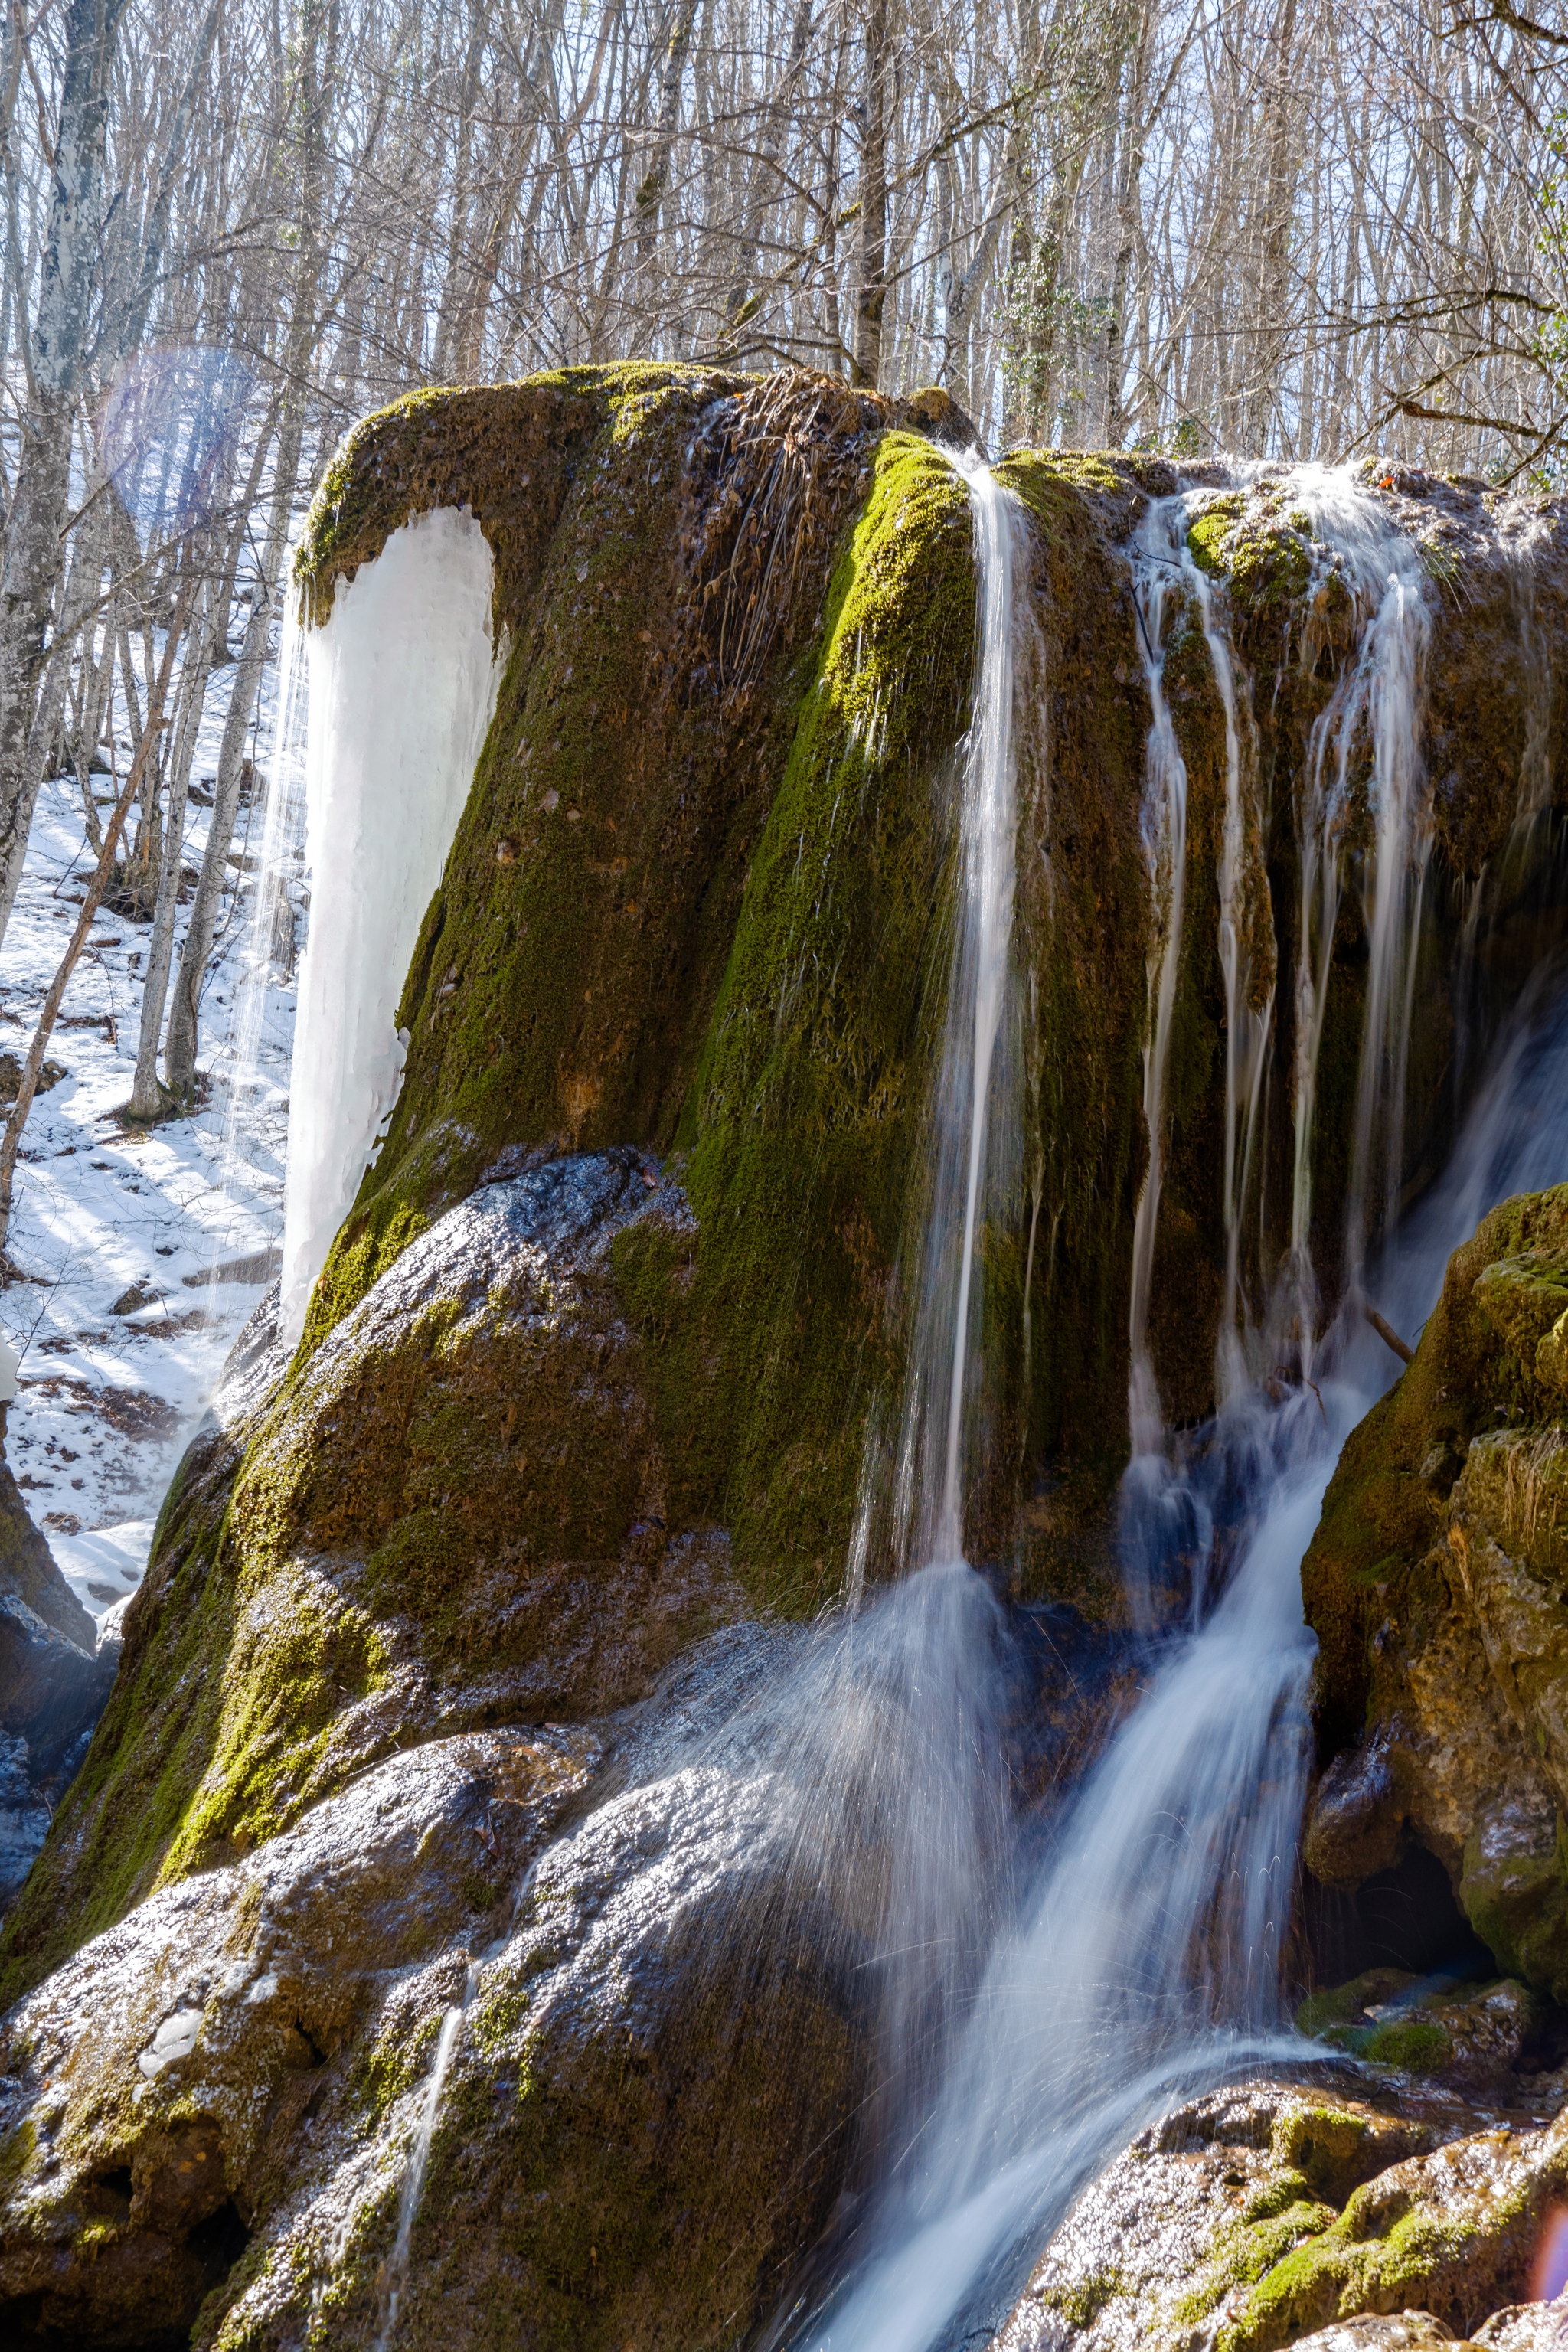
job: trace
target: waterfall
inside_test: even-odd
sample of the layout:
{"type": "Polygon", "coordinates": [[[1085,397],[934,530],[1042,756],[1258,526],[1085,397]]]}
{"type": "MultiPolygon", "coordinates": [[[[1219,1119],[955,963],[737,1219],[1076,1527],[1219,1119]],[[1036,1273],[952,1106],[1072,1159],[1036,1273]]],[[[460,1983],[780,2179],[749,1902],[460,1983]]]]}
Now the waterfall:
{"type": "MultiPolygon", "coordinates": [[[[1132,1307],[1134,1462],[1123,1491],[1133,1554],[1196,1544],[1192,1622],[1158,1650],[1148,1688],[1083,1782],[1032,1870],[1016,1851],[991,1880],[994,1937],[924,2112],[902,2128],[836,2288],[780,2331],[805,2352],[921,2352],[987,2333],[1008,2307],[1034,2255],[1079,2191],[1137,2128],[1176,2100],[1270,2055],[1303,2057],[1279,2014],[1280,1963],[1310,1753],[1309,1683],[1315,1643],[1301,1619],[1300,1566],[1342,1444],[1394,1369],[1356,1313],[1373,1210],[1381,1209],[1380,1288],[1410,1329],[1430,1310],[1451,1247],[1512,1185],[1560,1176],[1568,1150],[1568,1086],[1543,1144],[1538,1112],[1544,1068],[1568,1066],[1568,1001],[1542,1033],[1519,1033],[1468,1121],[1447,1175],[1402,1235],[1397,1223],[1404,1094],[1428,831],[1418,719],[1427,616],[1414,552],[1348,480],[1315,475],[1297,487],[1356,595],[1360,640],[1312,740],[1303,828],[1301,957],[1295,1230],[1306,1248],[1312,1090],[1343,871],[1359,887],[1369,938],[1345,1246],[1351,1290],[1332,1329],[1316,1342],[1318,1384],[1264,1395],[1237,1379],[1220,1418],[1169,1464],[1145,1342],[1162,1164],[1161,1116],[1181,933],[1187,783],[1164,692],[1163,625],[1173,583],[1196,600],[1227,721],[1226,845],[1221,866],[1221,961],[1232,1021],[1250,997],[1237,922],[1239,824],[1245,821],[1234,677],[1208,597],[1186,577],[1184,503],[1163,500],[1145,520],[1133,561],[1152,713],[1143,818],[1157,913],[1143,1093],[1151,1156],[1135,1232],[1132,1307]],[[1372,753],[1359,870],[1348,849],[1356,742],[1372,753]]],[[[1226,1204],[1239,1222],[1262,1040],[1238,1032],[1226,1070],[1226,1204]]],[[[1313,1323],[1303,1320],[1302,1350],[1312,1365],[1313,1323]]]]}
{"type": "MultiPolygon", "coordinates": [[[[213,1076],[225,1093],[218,1165],[225,1194],[225,1215],[214,1223],[214,1265],[238,1247],[254,1249],[257,1214],[265,1216],[268,1238],[276,1239],[286,1145],[293,1020],[289,1001],[302,850],[308,684],[304,634],[295,594],[285,593],[274,699],[268,725],[258,732],[247,824],[237,853],[237,898],[246,888],[246,862],[255,873],[226,1048],[213,1046],[213,1076]],[[259,807],[261,821],[258,838],[250,828],[259,807]]],[[[292,554],[284,563],[284,580],[292,580],[292,554]]]]}
{"type": "MultiPolygon", "coordinates": [[[[786,2336],[809,2352],[923,2352],[983,2336],[1005,2313],[1045,2241],[1078,2194],[1131,2135],[1172,2105],[1268,2058],[1309,2059],[1277,2013],[1279,1971],[1310,1752],[1308,1696],[1314,1642],[1300,1620],[1300,1566],[1342,1444],[1394,1372],[1383,1344],[1346,1313],[1325,1345],[1321,1399],[1299,1389],[1271,1408],[1257,1393],[1213,1425],[1208,1456],[1189,1475],[1250,1492],[1253,1504],[1230,1580],[1201,1628],[1167,1647],[1148,1688],[1087,1778],[1027,1890],[1001,1927],[963,2030],[951,2043],[940,2089],[919,2129],[907,2128],[847,2278],[786,2336]]],[[[1543,1015],[1514,1024],[1440,1183],[1384,1255],[1379,1286],[1407,1328],[1417,1328],[1437,1297],[1448,1255],[1495,1201],[1559,1178],[1568,1161],[1568,993],[1562,989],[1543,1015]]]]}
{"type": "Polygon", "coordinates": [[[1133,566],[1140,646],[1152,714],[1145,756],[1142,834],[1150,871],[1154,916],[1149,980],[1149,1027],[1143,1059],[1142,1105],[1149,1163],[1135,1211],[1130,1305],[1130,1420],[1133,1457],[1153,1456],[1163,1444],[1163,1419],[1146,1341],[1163,1161],[1163,1095],[1181,949],[1184,900],[1188,780],[1163,686],[1165,605],[1180,572],[1173,551],[1185,539],[1186,502],[1179,497],[1152,503],[1137,537],[1133,566]]]}
{"type": "MultiPolygon", "coordinates": [[[[983,1310],[974,1258],[990,1160],[1011,1142],[1012,1103],[993,1108],[996,1053],[1006,998],[1014,906],[1016,808],[1015,743],[1014,581],[1022,521],[1016,503],[986,466],[954,457],[968,485],[975,552],[977,652],[973,707],[963,756],[955,925],[943,1037],[932,1109],[932,1191],[920,1242],[919,1304],[895,1462],[895,1553],[907,1565],[963,1559],[963,1434],[972,1338],[983,1310]]],[[[863,1533],[856,1548],[862,1578],[867,1538],[863,1533]]],[[[868,1488],[861,1517],[866,1523],[872,1500],[868,1488]]]]}
{"type": "Polygon", "coordinates": [[[1334,567],[1353,595],[1361,623],[1358,649],[1312,731],[1299,834],[1301,880],[1296,1027],[1295,1134],[1291,1225],[1291,1267],[1303,1370],[1312,1370],[1318,1297],[1310,1259],[1311,1153],[1317,1077],[1348,842],[1358,816],[1352,753],[1370,747],[1371,772],[1364,788],[1372,838],[1361,854],[1361,896],[1367,936],[1367,972],[1345,1223],[1345,1272],[1352,1291],[1361,1286],[1368,1232],[1374,1148],[1383,1159],[1382,1223],[1386,1234],[1397,1222],[1403,1168],[1405,1083],[1425,881],[1430,846],[1429,798],[1420,745],[1422,677],[1430,624],[1425,573],[1417,552],[1350,470],[1305,467],[1289,475],[1286,489],[1311,517],[1315,536],[1331,548],[1334,567]]]}

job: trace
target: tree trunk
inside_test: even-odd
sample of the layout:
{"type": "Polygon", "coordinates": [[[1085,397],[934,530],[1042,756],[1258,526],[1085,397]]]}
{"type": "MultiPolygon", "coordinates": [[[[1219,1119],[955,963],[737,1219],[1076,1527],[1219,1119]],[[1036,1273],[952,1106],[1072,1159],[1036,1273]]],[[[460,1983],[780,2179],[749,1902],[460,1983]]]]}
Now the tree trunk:
{"type": "Polygon", "coordinates": [[[54,151],[54,182],[32,355],[31,383],[22,425],[22,447],[0,578],[0,943],[19,879],[33,810],[27,793],[27,755],[51,604],[63,570],[62,527],[67,519],[71,433],[85,358],[100,235],[99,206],[113,50],[123,0],[68,0],[60,119],[54,151]]]}
{"type": "Polygon", "coordinates": [[[851,382],[876,390],[879,382],[886,298],[888,191],[887,186],[888,85],[892,61],[889,0],[868,0],[865,21],[866,88],[860,110],[861,142],[859,187],[858,292],[851,382]]]}
{"type": "Polygon", "coordinates": [[[175,623],[169,631],[161,669],[150,688],[148,719],[105,834],[104,842],[70,940],[47,994],[23,1069],[17,1095],[0,1139],[0,1253],[5,1252],[13,1206],[15,1167],[22,1136],[59,1007],[108,884],[125,819],[136,793],[159,727],[176,643],[184,626],[187,598],[182,591],[175,623]]]}
{"type": "Polygon", "coordinates": [[[169,1091],[184,1101],[191,1097],[195,1084],[201,989],[215,935],[228,854],[237,814],[246,739],[255,708],[267,655],[278,580],[287,549],[291,489],[299,467],[301,419],[298,402],[287,418],[276,472],[271,519],[225,725],[211,821],[170,1009],[164,1059],[164,1079],[169,1091]]]}
{"type": "Polygon", "coordinates": [[[213,619],[210,594],[201,599],[195,645],[188,650],[181,684],[153,924],[144,977],[137,1057],[130,1106],[131,1118],[145,1122],[157,1118],[163,1106],[155,1069],[171,963],[184,841],[184,828],[191,764],[211,660],[213,619]]]}

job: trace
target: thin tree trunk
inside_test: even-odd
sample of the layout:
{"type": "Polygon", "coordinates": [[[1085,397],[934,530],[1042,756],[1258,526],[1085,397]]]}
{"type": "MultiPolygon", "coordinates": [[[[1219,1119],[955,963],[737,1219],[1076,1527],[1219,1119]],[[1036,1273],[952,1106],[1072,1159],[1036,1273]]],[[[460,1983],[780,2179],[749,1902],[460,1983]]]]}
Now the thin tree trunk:
{"type": "Polygon", "coordinates": [[[168,633],[163,662],[150,691],[148,719],[105,832],[104,842],[70,940],[47,994],[23,1069],[17,1095],[0,1139],[0,1252],[5,1251],[13,1205],[16,1160],[59,1007],[108,885],[125,819],[141,785],[142,774],[158,730],[176,644],[184,627],[187,598],[182,589],[175,622],[168,633]]]}
{"type": "Polygon", "coordinates": [[[0,943],[19,878],[33,811],[26,793],[27,751],[43,662],[48,615],[63,567],[62,530],[68,512],[71,436],[85,355],[99,239],[99,193],[102,172],[113,48],[123,0],[68,0],[60,120],[54,146],[54,185],[33,350],[32,385],[22,424],[22,450],[0,574],[0,943]]]}
{"type": "Polygon", "coordinates": [[[888,83],[892,61],[889,0],[868,0],[864,36],[866,82],[861,116],[858,307],[851,381],[876,390],[880,371],[886,297],[888,190],[887,185],[888,83]]]}
{"type": "Polygon", "coordinates": [[[195,646],[186,656],[178,708],[152,933],[147,952],[136,1063],[130,1105],[130,1117],[142,1122],[156,1119],[163,1107],[157,1078],[157,1055],[171,964],[191,760],[211,662],[213,624],[208,595],[199,602],[195,646]]]}
{"type": "Polygon", "coordinates": [[[165,1085],[173,1095],[188,1101],[195,1084],[201,988],[215,934],[228,853],[237,815],[246,738],[254,711],[267,655],[278,580],[287,549],[292,489],[299,466],[302,415],[296,401],[285,419],[268,531],[225,725],[211,821],[170,1009],[164,1060],[165,1085]]]}

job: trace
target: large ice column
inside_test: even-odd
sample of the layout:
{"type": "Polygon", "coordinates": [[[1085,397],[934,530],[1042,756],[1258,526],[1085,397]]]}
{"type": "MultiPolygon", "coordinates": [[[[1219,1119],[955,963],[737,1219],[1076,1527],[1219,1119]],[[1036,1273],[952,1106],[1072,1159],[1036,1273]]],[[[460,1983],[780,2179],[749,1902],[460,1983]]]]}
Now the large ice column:
{"type": "Polygon", "coordinates": [[[502,651],[492,640],[493,557],[479,523],[468,511],[441,509],[411,519],[338,593],[329,623],[310,635],[306,845],[311,881],[310,922],[301,967],[291,1084],[282,1270],[282,1330],[290,1342],[300,1335],[310,1291],[372,1159],[400,1087],[406,1045],[395,1028],[396,1009],[423,917],[441,874],[495,706],[502,651]]]}

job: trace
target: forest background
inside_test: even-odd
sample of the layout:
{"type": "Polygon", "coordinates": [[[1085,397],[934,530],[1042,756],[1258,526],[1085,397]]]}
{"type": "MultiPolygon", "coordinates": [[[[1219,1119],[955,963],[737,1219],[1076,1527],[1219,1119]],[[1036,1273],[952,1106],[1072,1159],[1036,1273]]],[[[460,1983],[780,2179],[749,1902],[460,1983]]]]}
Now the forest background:
{"type": "Polygon", "coordinates": [[[132,1114],[150,1121],[197,1098],[203,980],[244,867],[231,854],[265,666],[276,649],[289,542],[341,434],[363,412],[414,387],[639,357],[819,369],[895,393],[944,383],[995,448],[1019,440],[1207,456],[1341,459],[1362,453],[1554,491],[1568,457],[1568,36],[1559,20],[1460,0],[976,0],[963,12],[912,0],[11,0],[0,27],[0,960],[43,780],[71,777],[82,809],[84,908],[0,1107],[0,1250],[4,1247],[21,1135],[68,978],[103,898],[148,922],[132,1114]],[[194,749],[215,691],[227,696],[217,774],[193,786],[194,749]],[[199,872],[182,861],[191,791],[211,803],[199,872]]]}

